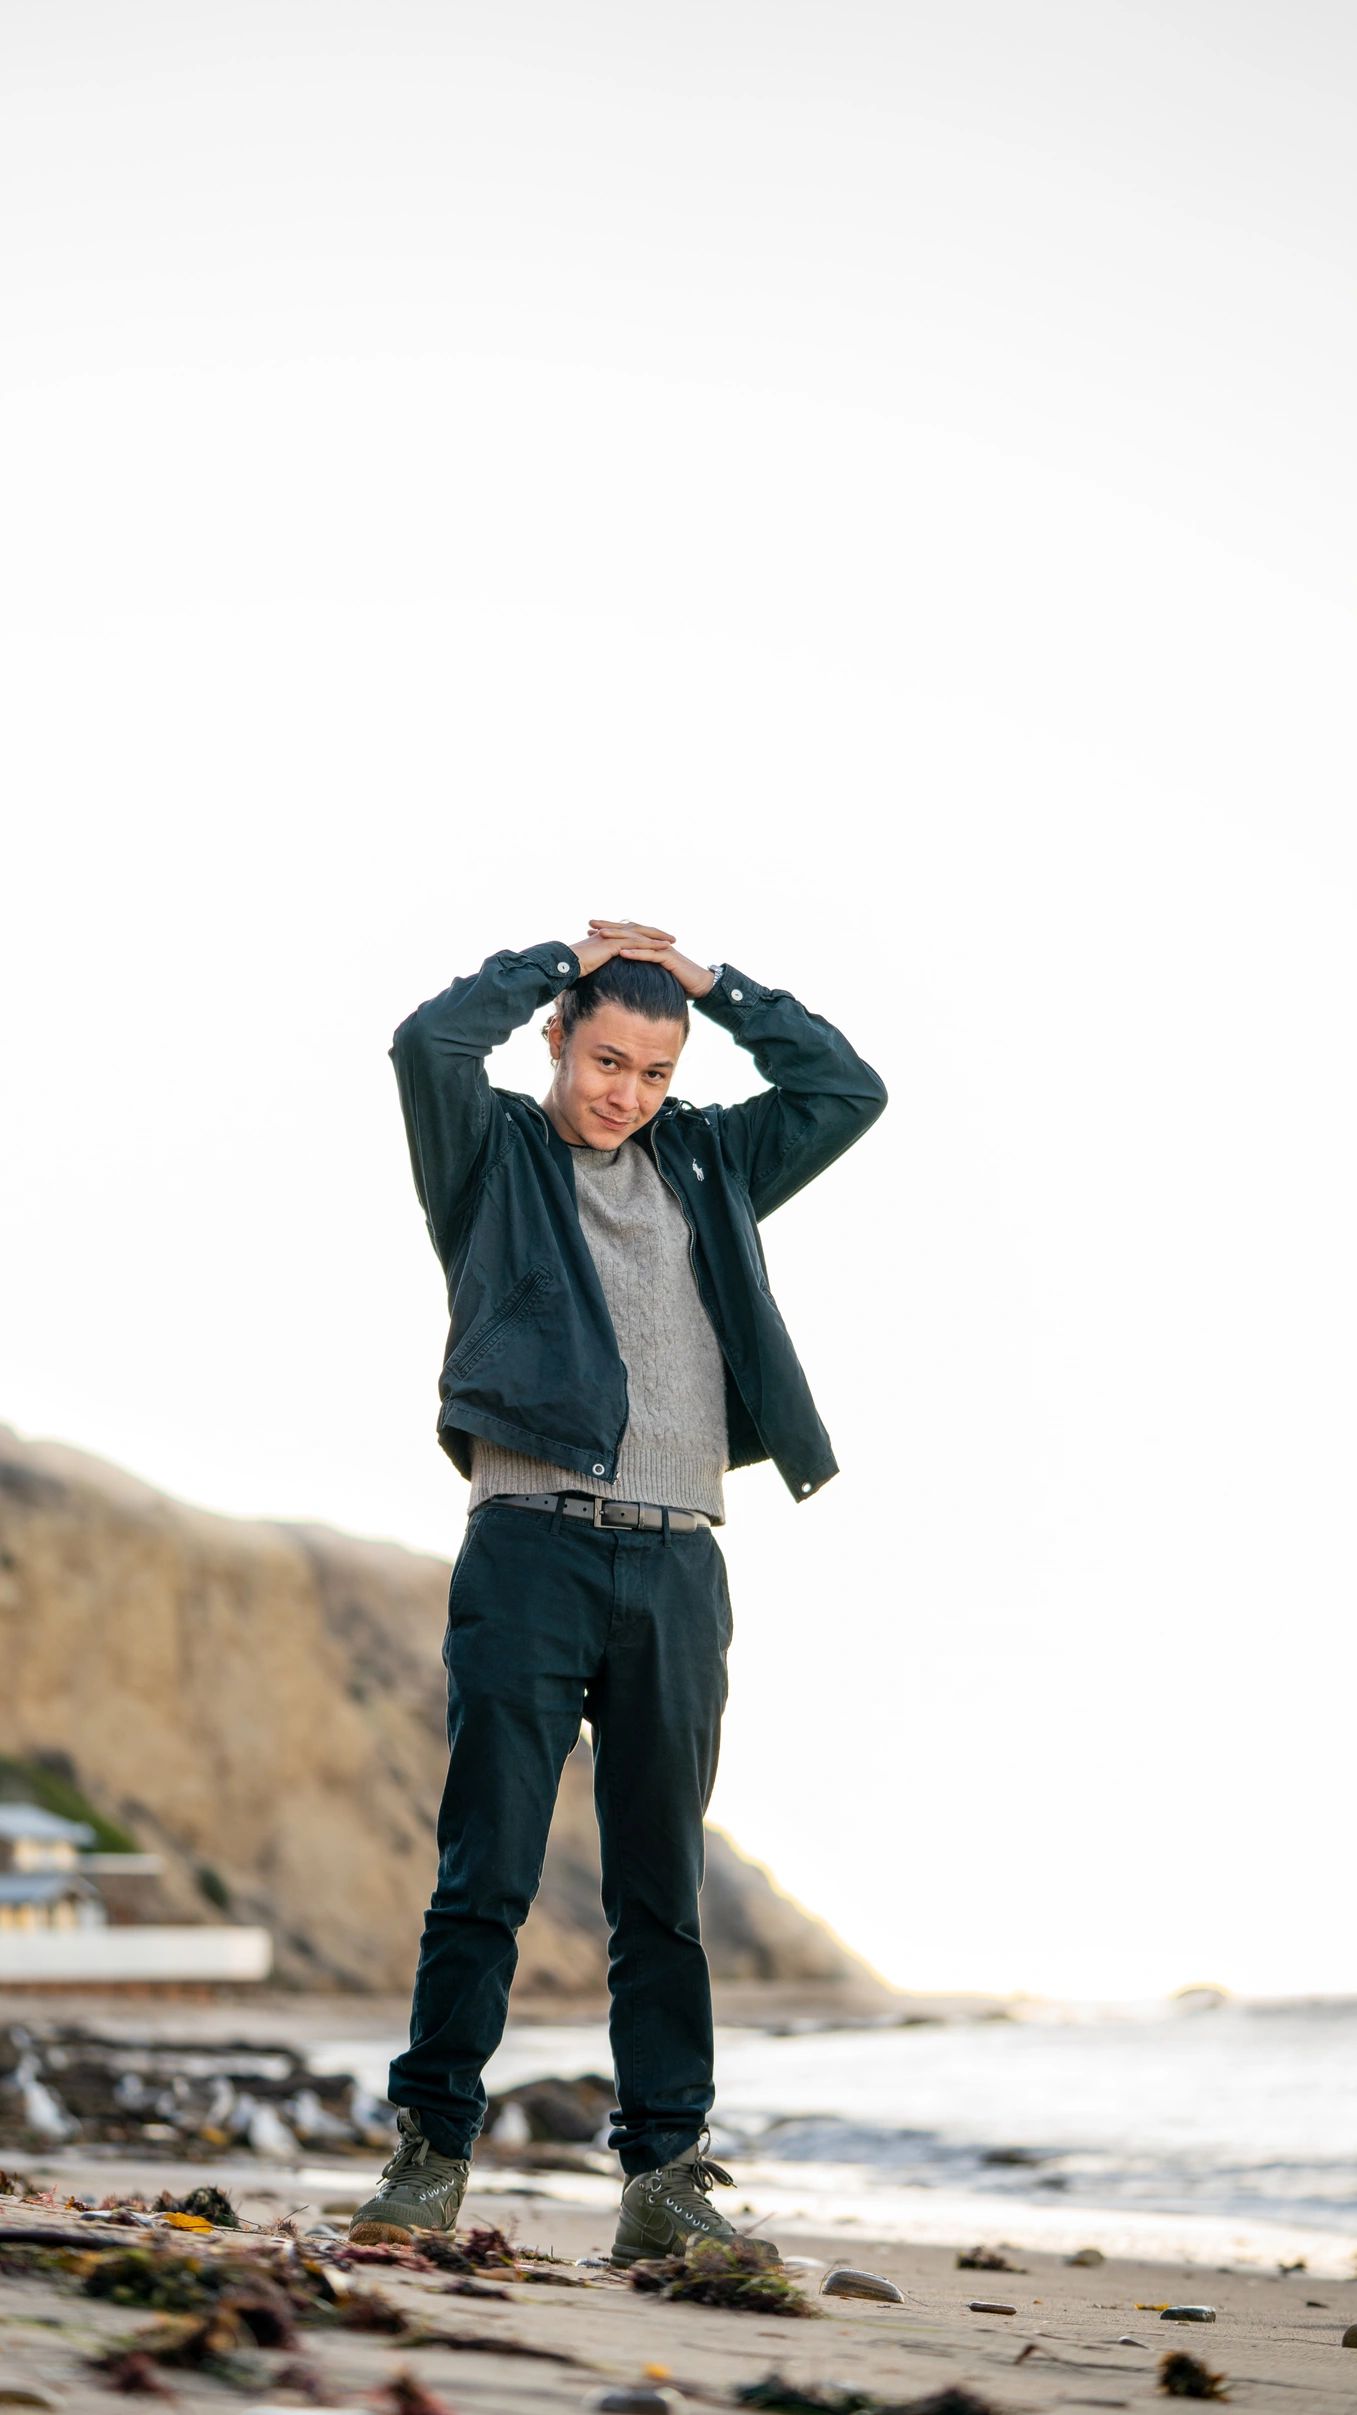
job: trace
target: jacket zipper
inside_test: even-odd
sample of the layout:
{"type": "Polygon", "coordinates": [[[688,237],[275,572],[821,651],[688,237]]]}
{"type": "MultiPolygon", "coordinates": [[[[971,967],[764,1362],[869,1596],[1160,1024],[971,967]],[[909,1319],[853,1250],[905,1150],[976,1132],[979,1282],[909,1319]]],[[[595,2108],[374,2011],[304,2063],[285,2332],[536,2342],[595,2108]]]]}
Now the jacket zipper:
{"type": "Polygon", "coordinates": [[[698,1275],[695,1246],[696,1240],[695,1228],[683,1198],[677,1187],[666,1174],[661,1164],[658,1148],[651,1143],[649,1151],[660,1178],[678,1202],[688,1233],[688,1246],[690,1265],[695,1287],[706,1310],[706,1305],[698,1275]]]}

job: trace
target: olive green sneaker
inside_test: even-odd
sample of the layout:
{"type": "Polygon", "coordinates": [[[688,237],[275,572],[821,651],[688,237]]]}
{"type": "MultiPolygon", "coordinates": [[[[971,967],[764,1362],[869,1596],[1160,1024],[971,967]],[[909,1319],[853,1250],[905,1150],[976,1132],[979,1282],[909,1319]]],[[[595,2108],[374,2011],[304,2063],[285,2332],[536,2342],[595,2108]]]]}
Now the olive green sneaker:
{"type": "Polygon", "coordinates": [[[621,2212],[611,2256],[612,2264],[626,2266],[639,2260],[684,2254],[690,2240],[696,2237],[725,2241],[740,2239],[746,2247],[759,2249],[769,2265],[781,2260],[773,2244],[738,2233],[709,2202],[713,2182],[733,2187],[732,2175],[701,2152],[701,2140],[686,2155],[627,2181],[622,2192],[621,2212]]]}
{"type": "Polygon", "coordinates": [[[401,2141],[393,2158],[385,2165],[377,2191],[354,2212],[347,2235],[353,2244],[408,2243],[417,2231],[453,2232],[469,2177],[470,2159],[452,2158],[438,2153],[423,2134],[417,2114],[403,2107],[396,2118],[401,2141]]]}

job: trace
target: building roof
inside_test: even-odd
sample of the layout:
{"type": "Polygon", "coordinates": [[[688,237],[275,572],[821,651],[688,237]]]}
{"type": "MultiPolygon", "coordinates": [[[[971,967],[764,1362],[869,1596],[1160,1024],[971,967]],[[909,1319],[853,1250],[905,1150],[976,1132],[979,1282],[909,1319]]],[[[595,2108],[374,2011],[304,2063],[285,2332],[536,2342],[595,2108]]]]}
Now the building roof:
{"type": "Polygon", "coordinates": [[[0,1802],[0,1839],[13,1841],[28,1839],[48,1842],[65,1841],[77,1846],[93,1843],[96,1832],[89,1825],[64,1819],[33,1804],[0,1802]]]}
{"type": "Polygon", "coordinates": [[[17,1873],[0,1873],[0,1906],[30,1903],[50,1903],[72,1895],[98,1900],[98,1889],[76,1870],[17,1873]]]}

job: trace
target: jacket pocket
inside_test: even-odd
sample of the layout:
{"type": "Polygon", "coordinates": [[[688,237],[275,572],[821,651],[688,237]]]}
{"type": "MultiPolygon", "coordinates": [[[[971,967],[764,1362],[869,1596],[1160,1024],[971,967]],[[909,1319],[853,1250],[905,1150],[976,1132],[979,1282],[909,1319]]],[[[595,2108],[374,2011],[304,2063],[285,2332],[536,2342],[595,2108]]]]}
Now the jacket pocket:
{"type": "Polygon", "coordinates": [[[552,1279],[549,1269],[540,1266],[529,1269],[516,1283],[493,1311],[479,1319],[450,1355],[444,1369],[445,1379],[456,1382],[473,1372],[497,1346],[506,1328],[530,1311],[544,1292],[550,1288],[552,1279]]]}

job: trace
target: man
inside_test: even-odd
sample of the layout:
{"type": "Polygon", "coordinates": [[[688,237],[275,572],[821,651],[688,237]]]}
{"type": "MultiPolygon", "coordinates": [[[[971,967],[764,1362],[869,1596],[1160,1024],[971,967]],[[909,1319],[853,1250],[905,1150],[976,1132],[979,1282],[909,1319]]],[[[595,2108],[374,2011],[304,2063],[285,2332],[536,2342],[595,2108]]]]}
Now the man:
{"type": "Polygon", "coordinates": [[[417,1193],[448,1284],[451,1325],[440,1387],[439,1441],[472,1487],[467,1529],[452,1574],[445,1644],[450,1759],[438,1822],[439,1866],[415,1978],[409,2047],[390,2067],[401,2142],[349,2235],[364,2242],[454,2228],[486,2105],[481,2073],[503,2030],[520,1928],[538,1886],[561,1770],[585,1717],[592,1725],[617,2105],[611,2135],[626,2175],[613,2261],[681,2251],[692,2234],[733,2235],[709,2201],[712,2179],[729,2179],[701,2153],[713,2097],[711,1996],[698,1919],[705,1814],[715,1777],[732,1615],[719,1545],[725,1471],[771,1457],[796,1499],[810,1497],[837,1468],[770,1288],[756,1225],[857,1140],[885,1106],[884,1085],[839,1033],[784,992],[684,956],[667,930],[595,918],[585,940],[497,954],[405,1020],[392,1046],[417,1193]],[[692,1002],[748,1049],[770,1088],[736,1106],[699,1108],[670,1096],[692,1002]],[[485,1056],[550,999],[551,1084],[542,1102],[488,1085],[485,1056]]]}

